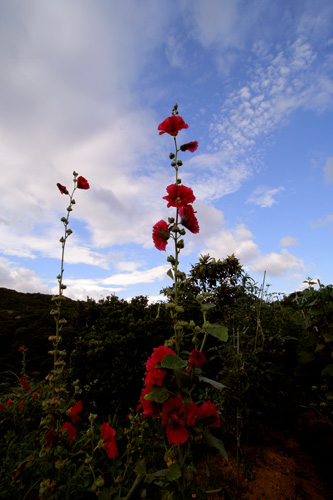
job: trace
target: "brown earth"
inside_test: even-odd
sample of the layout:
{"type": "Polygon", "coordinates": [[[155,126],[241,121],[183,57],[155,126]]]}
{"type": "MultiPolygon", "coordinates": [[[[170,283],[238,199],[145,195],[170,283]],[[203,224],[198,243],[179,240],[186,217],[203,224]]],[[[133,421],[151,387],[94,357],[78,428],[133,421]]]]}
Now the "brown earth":
{"type": "MultiPolygon", "coordinates": [[[[239,468],[239,479],[237,488],[237,463],[234,451],[228,449],[229,462],[225,461],[220,455],[213,456],[209,466],[209,477],[207,477],[207,470],[202,469],[199,481],[208,490],[221,488],[220,492],[212,494],[207,498],[211,500],[223,499],[231,500],[333,500],[333,488],[328,483],[327,468],[324,476],[322,465],[316,463],[316,457],[302,443],[302,438],[298,434],[287,429],[278,430],[273,427],[266,427],[257,443],[246,447],[242,446],[243,450],[239,468]]],[[[333,464],[331,463],[331,470],[333,473],[333,464]]]]}

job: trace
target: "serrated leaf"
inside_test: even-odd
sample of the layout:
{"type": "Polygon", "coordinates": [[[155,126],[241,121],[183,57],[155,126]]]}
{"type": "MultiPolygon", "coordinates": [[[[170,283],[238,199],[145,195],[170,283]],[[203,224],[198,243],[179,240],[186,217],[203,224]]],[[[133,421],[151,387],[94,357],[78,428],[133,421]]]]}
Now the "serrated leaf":
{"type": "Polygon", "coordinates": [[[206,306],[206,310],[208,310],[216,307],[217,306],[213,303],[205,303],[204,305],[206,306]]]}
{"type": "Polygon", "coordinates": [[[173,369],[179,369],[183,368],[187,365],[187,361],[182,360],[179,356],[172,354],[168,354],[162,359],[161,364],[162,368],[173,369]]]}
{"type": "Polygon", "coordinates": [[[221,389],[228,387],[216,381],[203,376],[199,376],[199,381],[202,381],[211,385],[220,391],[221,389]]]}
{"type": "Polygon", "coordinates": [[[228,456],[225,449],[223,442],[208,432],[205,432],[204,435],[206,442],[209,447],[213,447],[218,450],[225,459],[227,462],[228,460],[228,456]]]}
{"type": "Polygon", "coordinates": [[[206,328],[207,333],[208,333],[213,336],[224,342],[227,342],[228,338],[228,328],[218,324],[213,324],[206,328]]]}
{"type": "Polygon", "coordinates": [[[150,394],[145,395],[144,399],[158,403],[162,403],[168,399],[169,397],[169,391],[164,387],[162,387],[154,386],[149,393],[150,394]]]}
{"type": "Polygon", "coordinates": [[[167,476],[167,479],[170,481],[176,480],[180,478],[182,474],[181,471],[180,466],[179,468],[178,464],[175,463],[170,465],[167,476]]]}

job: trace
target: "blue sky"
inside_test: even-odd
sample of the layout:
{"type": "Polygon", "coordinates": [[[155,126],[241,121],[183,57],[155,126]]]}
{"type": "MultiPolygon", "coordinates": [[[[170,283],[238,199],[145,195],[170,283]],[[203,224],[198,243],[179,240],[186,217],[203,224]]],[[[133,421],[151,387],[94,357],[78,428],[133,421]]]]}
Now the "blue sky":
{"type": "Polygon", "coordinates": [[[0,7],[0,171],[1,179],[0,244],[0,286],[24,292],[54,293],[60,268],[62,225],[60,219],[65,213],[68,201],[57,189],[56,182],[71,187],[73,169],[89,180],[91,190],[78,192],[70,226],[73,231],[66,248],[64,280],[68,297],[85,300],[87,296],[98,299],[114,293],[123,299],[144,294],[156,299],[161,289],[169,284],[166,259],[170,252],[156,251],[151,236],[153,224],[174,215],[162,198],[166,193],[166,186],[174,182],[174,173],[168,157],[174,142],[167,134],[159,136],[157,126],[170,114],[175,102],[189,128],[180,132],[178,144],[198,140],[200,148],[194,153],[183,153],[182,182],[193,189],[200,234],[187,233],[179,267],[186,273],[203,253],[222,259],[234,252],[247,272],[260,286],[265,271],[271,291],[289,293],[302,288],[308,276],[328,285],[332,283],[333,193],[333,4],[331,0],[251,0],[61,0],[46,2],[39,0],[2,0],[0,7]]]}

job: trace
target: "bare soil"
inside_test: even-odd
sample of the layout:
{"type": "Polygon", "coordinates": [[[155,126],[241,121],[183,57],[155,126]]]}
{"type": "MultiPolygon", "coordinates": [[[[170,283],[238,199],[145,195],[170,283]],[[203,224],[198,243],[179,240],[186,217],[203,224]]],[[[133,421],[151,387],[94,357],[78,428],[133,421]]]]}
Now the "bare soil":
{"type": "Polygon", "coordinates": [[[333,500],[333,486],[330,482],[329,470],[333,476],[333,463],[329,464],[317,460],[318,456],[318,447],[311,451],[303,442],[302,435],[292,430],[267,426],[263,430],[259,439],[253,444],[241,447],[243,452],[240,461],[237,482],[237,461],[235,455],[235,450],[228,450],[229,462],[225,461],[220,455],[214,455],[211,460],[208,473],[206,467],[202,467],[200,474],[200,483],[204,485],[207,490],[220,489],[220,491],[210,495],[209,500],[223,499],[230,500],[333,500]]]}

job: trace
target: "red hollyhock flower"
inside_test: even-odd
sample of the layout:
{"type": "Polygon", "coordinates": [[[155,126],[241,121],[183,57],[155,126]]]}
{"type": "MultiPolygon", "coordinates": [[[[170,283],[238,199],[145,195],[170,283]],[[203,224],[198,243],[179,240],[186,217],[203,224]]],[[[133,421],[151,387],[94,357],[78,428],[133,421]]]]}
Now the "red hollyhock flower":
{"type": "Polygon", "coordinates": [[[170,236],[170,231],[169,233],[168,224],[163,220],[158,221],[153,227],[153,235],[152,233],[153,240],[155,247],[159,250],[165,250],[167,243],[168,245],[168,240],[170,236]]]}
{"type": "Polygon", "coordinates": [[[0,404],[0,412],[1,412],[6,408],[6,404],[0,404]]]}
{"type": "Polygon", "coordinates": [[[62,427],[62,430],[65,431],[65,429],[68,433],[69,439],[71,442],[76,436],[76,429],[70,422],[66,422],[62,427]]]}
{"type": "Polygon", "coordinates": [[[68,194],[68,192],[67,188],[59,183],[57,183],[57,187],[58,187],[62,195],[63,194],[68,194]]]}
{"type": "Polygon", "coordinates": [[[220,427],[220,419],[219,419],[217,410],[215,405],[209,401],[206,401],[208,402],[202,404],[198,409],[198,417],[202,422],[205,425],[212,427],[220,427]]]}
{"type": "Polygon", "coordinates": [[[23,411],[25,406],[25,402],[21,402],[19,405],[20,409],[23,411]]]}
{"type": "Polygon", "coordinates": [[[193,366],[199,368],[206,362],[206,358],[204,354],[201,351],[197,350],[192,350],[189,359],[189,363],[193,366]]]}
{"type": "Polygon", "coordinates": [[[182,118],[182,117],[173,115],[167,118],[161,123],[159,124],[158,128],[159,132],[160,130],[159,135],[166,133],[170,134],[172,136],[177,136],[179,131],[183,129],[187,129],[188,128],[188,124],[186,124],[182,118]]]}
{"type": "Polygon", "coordinates": [[[165,402],[164,401],[162,408],[162,425],[166,425],[166,432],[169,444],[177,444],[184,443],[188,438],[188,431],[185,425],[190,425],[194,425],[197,412],[197,405],[194,403],[186,403],[186,424],[185,424],[184,413],[184,403],[180,397],[170,398],[165,402]]]}
{"type": "Polygon", "coordinates": [[[101,437],[103,441],[103,447],[104,447],[109,458],[114,458],[118,456],[118,452],[116,442],[114,438],[116,431],[111,427],[110,427],[109,423],[103,423],[101,427],[101,437]]]}
{"type": "Polygon", "coordinates": [[[180,207],[178,210],[179,215],[181,219],[180,223],[186,228],[190,231],[195,234],[199,233],[200,228],[199,227],[198,221],[195,215],[193,214],[197,213],[197,212],[193,210],[193,207],[189,205],[190,206],[180,207]]]}
{"type": "Polygon", "coordinates": [[[33,397],[33,399],[37,400],[38,398],[38,394],[34,393],[32,397],[33,397]]]}
{"type": "Polygon", "coordinates": [[[167,207],[173,206],[178,208],[187,206],[189,204],[194,202],[195,198],[192,189],[183,185],[173,184],[167,187],[168,196],[163,197],[168,203],[167,207]]]}
{"type": "Polygon", "coordinates": [[[9,400],[8,398],[7,405],[10,406],[13,402],[14,401],[10,398],[9,400]]]}
{"type": "Polygon", "coordinates": [[[80,176],[79,176],[77,180],[77,186],[79,189],[83,189],[86,190],[90,188],[90,186],[88,182],[84,177],[80,176]]]}
{"type": "Polygon", "coordinates": [[[181,147],[180,145],[180,150],[184,152],[188,150],[188,151],[193,152],[195,152],[197,150],[198,146],[198,141],[194,141],[182,145],[181,147]]]}
{"type": "Polygon", "coordinates": [[[137,408],[136,411],[138,412],[141,407],[143,408],[143,416],[147,418],[148,417],[150,416],[154,418],[158,417],[158,413],[155,402],[150,401],[145,399],[145,395],[149,394],[149,393],[151,389],[147,387],[146,387],[142,389],[142,390],[140,398],[140,403],[137,408]]]}
{"type": "Polygon", "coordinates": [[[82,403],[80,399],[74,406],[70,408],[69,415],[69,416],[71,419],[73,424],[77,421],[82,420],[78,413],[82,411],[82,403]]]}
{"type": "Polygon", "coordinates": [[[20,377],[19,382],[21,385],[25,385],[27,383],[27,379],[24,375],[23,377],[20,377]]]}
{"type": "Polygon", "coordinates": [[[30,385],[29,384],[25,384],[23,388],[25,391],[29,391],[30,389],[30,385]]]}
{"type": "Polygon", "coordinates": [[[44,437],[46,440],[47,441],[45,446],[48,447],[54,442],[56,435],[56,433],[54,429],[51,429],[46,433],[44,437]]]}
{"type": "Polygon", "coordinates": [[[154,348],[151,357],[148,358],[146,365],[146,371],[145,385],[149,392],[154,385],[161,386],[164,380],[167,370],[162,368],[156,368],[156,365],[160,363],[167,354],[175,355],[175,352],[170,348],[166,346],[161,346],[157,348],[154,348]]]}

